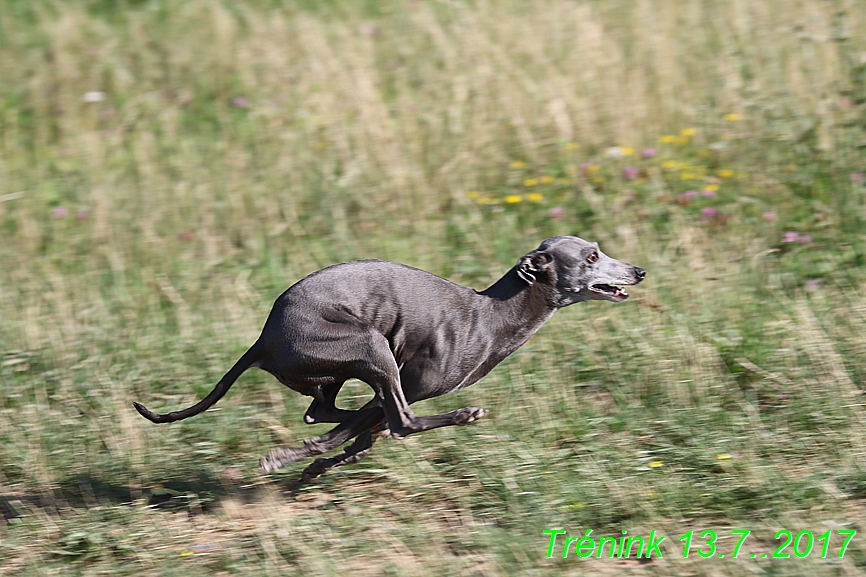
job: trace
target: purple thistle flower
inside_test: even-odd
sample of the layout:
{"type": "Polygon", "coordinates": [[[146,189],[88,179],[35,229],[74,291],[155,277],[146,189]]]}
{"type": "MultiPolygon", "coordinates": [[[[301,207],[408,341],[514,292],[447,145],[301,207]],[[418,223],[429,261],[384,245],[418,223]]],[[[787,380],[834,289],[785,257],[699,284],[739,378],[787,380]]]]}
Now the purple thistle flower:
{"type": "Polygon", "coordinates": [[[784,233],[782,238],[782,242],[789,243],[798,241],[800,237],[799,233],[795,231],[790,231],[785,233],[784,233]]]}
{"type": "Polygon", "coordinates": [[[703,219],[709,220],[718,216],[719,212],[716,208],[710,207],[706,207],[701,209],[700,213],[703,219]]]}
{"type": "Polygon", "coordinates": [[[640,173],[639,169],[632,166],[628,166],[624,168],[622,173],[624,178],[628,180],[633,180],[639,177],[640,173]]]}
{"type": "Polygon", "coordinates": [[[648,149],[643,149],[641,152],[641,156],[644,158],[650,158],[656,156],[657,152],[657,150],[652,148],[646,148],[648,149]]]}
{"type": "Polygon", "coordinates": [[[80,221],[86,220],[90,215],[90,211],[86,209],[82,209],[76,212],[76,219],[80,221]]]}
{"type": "Polygon", "coordinates": [[[689,190],[682,193],[678,194],[678,198],[684,199],[688,199],[696,197],[699,194],[697,190],[689,190]]]}
{"type": "Polygon", "coordinates": [[[248,99],[243,96],[236,96],[231,101],[232,106],[239,108],[247,108],[249,103],[248,99]]]}
{"type": "Polygon", "coordinates": [[[712,197],[716,196],[716,192],[714,190],[710,189],[705,189],[701,191],[701,195],[704,197],[712,197]]]}
{"type": "Polygon", "coordinates": [[[798,237],[797,241],[804,244],[811,243],[813,239],[811,235],[804,235],[798,237]]]}
{"type": "Polygon", "coordinates": [[[69,211],[66,207],[59,206],[51,210],[51,217],[56,219],[60,219],[66,217],[69,211]]]}
{"type": "Polygon", "coordinates": [[[564,217],[565,213],[565,209],[561,207],[555,207],[551,208],[548,215],[550,219],[555,220],[559,220],[564,217]]]}
{"type": "Polygon", "coordinates": [[[381,29],[373,23],[365,22],[358,25],[357,30],[359,34],[375,37],[381,35],[381,29]]]}

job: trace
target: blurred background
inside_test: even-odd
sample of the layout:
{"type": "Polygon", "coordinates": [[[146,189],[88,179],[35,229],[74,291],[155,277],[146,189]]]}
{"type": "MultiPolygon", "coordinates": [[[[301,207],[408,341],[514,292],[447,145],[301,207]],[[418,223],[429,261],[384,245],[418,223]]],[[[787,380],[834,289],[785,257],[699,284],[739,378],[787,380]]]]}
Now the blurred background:
{"type": "MultiPolygon", "coordinates": [[[[866,572],[866,548],[858,533],[840,559],[841,530],[862,530],[866,500],[866,293],[866,4],[855,0],[612,0],[446,1],[6,0],[0,4],[0,508],[0,574],[234,575],[582,575],[742,575],[858,575],[866,572]],[[301,485],[299,462],[268,478],[257,473],[257,460],[275,445],[293,444],[331,428],[300,420],[308,401],[260,371],[249,371],[212,412],[169,426],[152,425],[133,412],[133,399],[159,412],[185,407],[206,394],[257,336],[276,296],[305,275],[332,263],[360,258],[398,260],[481,291],[547,236],[570,233],[598,242],[605,253],[648,269],[648,278],[624,304],[589,303],[562,310],[526,345],[475,387],[416,405],[422,415],[474,404],[492,411],[480,422],[377,443],[367,459],[301,485]],[[570,535],[666,535],[662,560],[547,558],[547,529],[567,529],[570,535]],[[783,544],[773,536],[781,530],[831,533],[829,553],[761,559],[783,544]],[[715,529],[722,558],[682,557],[682,534],[715,529]],[[753,531],[737,560],[731,528],[753,531]]],[[[353,409],[370,397],[369,386],[353,381],[338,402],[353,409]]]]}

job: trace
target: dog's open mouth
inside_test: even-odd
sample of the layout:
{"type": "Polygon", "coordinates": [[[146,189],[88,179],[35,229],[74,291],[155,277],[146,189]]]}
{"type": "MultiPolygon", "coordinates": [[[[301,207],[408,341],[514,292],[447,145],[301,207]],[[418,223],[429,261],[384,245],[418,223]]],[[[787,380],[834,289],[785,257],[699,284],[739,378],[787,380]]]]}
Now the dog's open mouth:
{"type": "Polygon", "coordinates": [[[596,285],[592,285],[588,288],[594,292],[600,294],[619,300],[624,300],[628,298],[628,294],[619,287],[605,284],[598,284],[596,285]]]}

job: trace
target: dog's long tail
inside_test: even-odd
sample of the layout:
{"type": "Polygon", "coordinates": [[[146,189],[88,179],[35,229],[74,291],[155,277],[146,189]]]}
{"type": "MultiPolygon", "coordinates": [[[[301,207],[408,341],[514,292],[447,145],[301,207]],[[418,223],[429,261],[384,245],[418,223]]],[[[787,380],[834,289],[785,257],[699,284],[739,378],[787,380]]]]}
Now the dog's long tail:
{"type": "Polygon", "coordinates": [[[183,410],[162,414],[154,413],[138,402],[133,402],[133,406],[142,416],[155,423],[168,423],[194,416],[206,410],[222,398],[244,371],[253,366],[259,360],[261,353],[257,342],[250,348],[220,380],[212,391],[203,399],[194,405],[183,410]]]}

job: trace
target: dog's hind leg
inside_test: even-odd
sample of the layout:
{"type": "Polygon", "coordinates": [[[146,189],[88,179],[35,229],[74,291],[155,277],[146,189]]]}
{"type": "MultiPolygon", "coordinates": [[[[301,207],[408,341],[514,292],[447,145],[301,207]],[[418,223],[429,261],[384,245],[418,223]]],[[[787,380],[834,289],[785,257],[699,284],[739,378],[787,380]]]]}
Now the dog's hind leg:
{"type": "Polygon", "coordinates": [[[300,481],[307,482],[321,475],[330,469],[336,467],[357,462],[367,455],[371,449],[384,424],[380,424],[372,429],[360,434],[351,445],[347,446],[341,454],[328,458],[319,458],[303,470],[300,481]]]}
{"type": "Polygon", "coordinates": [[[320,387],[320,397],[314,399],[304,415],[304,422],[308,424],[321,423],[341,423],[350,417],[356,411],[340,409],[335,406],[336,398],[345,381],[339,381],[320,387]]]}
{"type": "Polygon", "coordinates": [[[335,448],[353,438],[369,430],[384,420],[384,413],[381,407],[377,405],[377,401],[373,400],[357,411],[353,411],[350,417],[330,431],[320,436],[310,439],[305,439],[301,447],[285,447],[274,449],[268,455],[260,460],[260,471],[266,474],[293,462],[306,458],[319,455],[335,448]]]}

